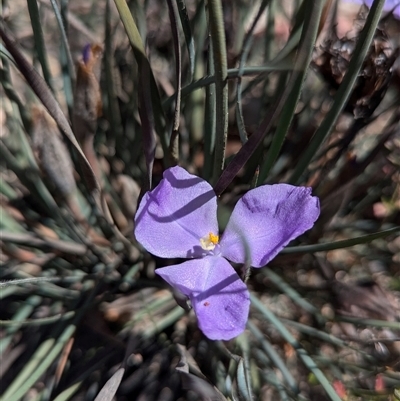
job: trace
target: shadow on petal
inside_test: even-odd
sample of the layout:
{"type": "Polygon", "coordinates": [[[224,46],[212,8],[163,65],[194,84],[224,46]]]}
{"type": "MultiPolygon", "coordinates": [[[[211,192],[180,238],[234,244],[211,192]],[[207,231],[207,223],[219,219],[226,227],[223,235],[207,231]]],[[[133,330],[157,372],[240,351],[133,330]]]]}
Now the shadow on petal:
{"type": "Polygon", "coordinates": [[[242,287],[234,290],[225,291],[227,290],[223,290],[234,283],[234,282],[239,281],[243,283],[239,276],[235,273],[234,273],[206,290],[193,297],[198,303],[208,298],[213,295],[217,294],[221,295],[223,294],[225,295],[242,293],[247,291],[246,287],[242,287]]]}

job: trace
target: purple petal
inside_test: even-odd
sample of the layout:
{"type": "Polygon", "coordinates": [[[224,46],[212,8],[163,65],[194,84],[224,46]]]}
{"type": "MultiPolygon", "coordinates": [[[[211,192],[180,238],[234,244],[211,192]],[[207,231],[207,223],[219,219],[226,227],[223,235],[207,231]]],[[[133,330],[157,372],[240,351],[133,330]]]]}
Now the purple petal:
{"type": "Polygon", "coordinates": [[[138,242],[148,251],[157,256],[168,258],[180,257],[184,258],[205,256],[206,252],[201,247],[200,240],[211,233],[218,235],[218,225],[216,213],[217,201],[215,194],[212,188],[207,182],[200,178],[190,174],[182,168],[174,167],[165,171],[162,180],[154,190],[145,194],[140,204],[135,217],[135,235],[138,242]]]}
{"type": "Polygon", "coordinates": [[[292,240],[311,228],[319,215],[319,198],[311,196],[311,188],[300,187],[284,184],[265,185],[249,191],[239,200],[234,209],[220,243],[221,254],[232,262],[243,263],[250,261],[251,266],[260,267],[268,263],[285,246],[292,240]]]}
{"type": "Polygon", "coordinates": [[[230,340],[243,332],[248,318],[250,302],[247,288],[228,261],[221,257],[215,256],[208,256],[201,259],[190,260],[181,264],[155,270],[159,275],[173,287],[178,289],[190,298],[193,307],[198,319],[199,327],[207,337],[213,340],[230,340]]]}
{"type": "Polygon", "coordinates": [[[91,45],[92,44],[86,44],[84,48],[83,49],[82,54],[84,63],[87,64],[91,56],[91,50],[92,52],[91,45]]]}
{"type": "MultiPolygon", "coordinates": [[[[385,12],[392,12],[395,17],[400,18],[400,1],[398,0],[386,0],[382,10],[385,12]]],[[[366,4],[370,9],[374,0],[345,0],[348,2],[359,4],[366,4]]]]}

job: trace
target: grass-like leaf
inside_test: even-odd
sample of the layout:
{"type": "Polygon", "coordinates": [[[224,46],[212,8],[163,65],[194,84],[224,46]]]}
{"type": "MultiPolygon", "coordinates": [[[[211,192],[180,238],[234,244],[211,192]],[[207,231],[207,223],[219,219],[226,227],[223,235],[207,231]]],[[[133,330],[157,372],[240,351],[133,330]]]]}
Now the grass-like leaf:
{"type": "Polygon", "coordinates": [[[306,152],[303,154],[290,178],[289,182],[296,183],[300,180],[301,176],[311,161],[314,155],[334,126],[340,113],[343,109],[351,93],[351,91],[357,78],[363,62],[373,39],[374,34],[379,22],[382,10],[385,0],[376,0],[374,2],[359,38],[348,68],[348,70],[336,94],[332,105],[324,120],[315,133],[312,140],[308,146],[306,152]]]}

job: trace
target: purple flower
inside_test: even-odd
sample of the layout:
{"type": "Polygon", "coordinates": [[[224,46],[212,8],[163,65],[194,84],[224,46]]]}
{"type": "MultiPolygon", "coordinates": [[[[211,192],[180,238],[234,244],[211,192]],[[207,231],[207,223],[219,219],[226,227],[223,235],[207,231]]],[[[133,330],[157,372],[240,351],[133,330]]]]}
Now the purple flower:
{"type": "Polygon", "coordinates": [[[229,262],[246,263],[254,267],[263,267],[285,246],[292,240],[312,227],[319,215],[319,199],[311,196],[311,188],[297,187],[285,184],[265,185],[249,191],[236,204],[223,235],[219,238],[217,215],[217,198],[209,183],[179,167],[174,167],[165,171],[160,184],[152,191],[146,193],[139,206],[135,219],[135,234],[138,241],[148,251],[157,256],[165,258],[191,258],[189,261],[155,270],[158,275],[189,298],[197,316],[200,328],[209,339],[229,340],[243,332],[248,318],[250,303],[248,289],[229,262]]]}

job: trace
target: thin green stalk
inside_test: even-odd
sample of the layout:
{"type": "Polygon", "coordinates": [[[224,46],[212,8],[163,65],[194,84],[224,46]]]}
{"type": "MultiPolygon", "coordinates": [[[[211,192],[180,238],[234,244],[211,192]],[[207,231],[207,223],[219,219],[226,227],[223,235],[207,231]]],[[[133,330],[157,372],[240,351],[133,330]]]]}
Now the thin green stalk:
{"type": "Polygon", "coordinates": [[[72,397],[83,383],[83,381],[77,381],[79,382],[75,383],[63,391],[58,395],[54,399],[54,401],[67,401],[72,399],[72,397]]]}
{"type": "MultiPolygon", "coordinates": [[[[0,228],[2,229],[6,229],[15,233],[26,233],[26,229],[12,217],[6,209],[0,205],[0,228]]],[[[1,149],[3,148],[1,145],[2,143],[0,142],[0,157],[2,157],[2,154],[1,149]]]]}
{"type": "Polygon", "coordinates": [[[52,79],[48,62],[47,57],[45,44],[43,35],[42,26],[40,19],[38,6],[37,4],[37,0],[27,0],[28,8],[29,13],[34,37],[35,46],[35,50],[37,53],[39,61],[41,65],[44,78],[50,89],[54,92],[52,85],[52,79]]]}
{"type": "MultiPolygon", "coordinates": [[[[251,136],[248,141],[244,144],[227,167],[223,172],[217,182],[214,186],[214,190],[218,196],[223,192],[232,181],[238,173],[245,165],[256,150],[262,143],[265,137],[280,116],[285,105],[292,94],[293,86],[298,80],[298,76],[302,74],[302,70],[304,67],[304,56],[308,54],[310,44],[303,39],[310,37],[308,34],[304,34],[300,43],[298,52],[296,58],[294,70],[285,89],[276,103],[272,105],[255,132],[251,136]]],[[[321,4],[316,0],[311,1],[314,10],[318,10],[321,4]]],[[[314,26],[310,25],[303,28],[311,34],[314,26]]]]}
{"type": "MultiPolygon", "coordinates": [[[[23,126],[28,133],[31,126],[31,113],[27,109],[26,104],[22,102],[17,92],[16,91],[12,81],[10,69],[9,60],[2,57],[3,64],[3,68],[0,68],[0,80],[4,89],[5,93],[9,100],[16,104],[18,108],[20,116],[23,126]]],[[[13,115],[16,115],[15,110],[13,115]]]]}
{"type": "Polygon", "coordinates": [[[1,179],[0,182],[0,194],[4,195],[5,198],[11,200],[11,201],[17,198],[18,196],[17,192],[3,179],[1,179]]]}
{"type": "Polygon", "coordinates": [[[315,306],[311,304],[307,301],[295,290],[290,286],[278,275],[269,269],[263,269],[263,274],[270,280],[284,293],[290,298],[299,306],[309,313],[317,317],[321,317],[319,310],[315,306]]]}
{"type": "Polygon", "coordinates": [[[173,0],[167,0],[168,7],[174,47],[175,59],[176,86],[176,96],[172,129],[169,146],[172,164],[178,164],[179,158],[179,128],[181,109],[182,71],[182,65],[181,46],[178,28],[178,12],[176,2],[173,0]]]}
{"type": "MultiPolygon", "coordinates": [[[[266,383],[267,383],[273,386],[277,391],[279,395],[280,399],[280,401],[293,401],[293,398],[289,397],[285,388],[279,381],[277,377],[276,376],[272,376],[270,372],[264,372],[264,371],[261,373],[266,383]]],[[[298,401],[302,400],[298,397],[298,401]]]]}
{"type": "Polygon", "coordinates": [[[400,227],[397,226],[392,228],[371,234],[345,240],[338,241],[320,244],[306,245],[305,246],[289,247],[286,248],[281,251],[282,254],[305,253],[310,253],[321,252],[344,248],[367,243],[379,238],[383,238],[389,235],[394,234],[400,232],[400,227]]]}
{"type": "Polygon", "coordinates": [[[373,326],[371,327],[387,328],[395,330],[400,330],[400,322],[394,321],[379,320],[377,319],[358,318],[345,316],[337,316],[334,320],[339,321],[351,323],[356,325],[373,326]]]}
{"type": "Polygon", "coordinates": [[[169,138],[165,128],[165,119],[158,90],[154,76],[140,35],[136,24],[125,0],[114,0],[116,6],[121,20],[123,24],[139,68],[139,91],[140,106],[139,111],[142,124],[143,142],[147,168],[147,178],[144,189],[150,189],[152,180],[152,170],[154,161],[156,144],[155,129],[158,132],[164,152],[164,162],[165,166],[169,166],[170,162],[169,151],[169,138]]]}
{"type": "Polygon", "coordinates": [[[62,132],[76,150],[86,183],[100,210],[101,210],[100,201],[100,186],[88,161],[82,151],[73,133],[70,125],[59,104],[43,79],[33,67],[29,63],[19,50],[15,42],[6,30],[0,20],[0,34],[8,50],[12,55],[20,71],[28,82],[31,88],[42,102],[56,122],[62,132]]]}
{"type": "Polygon", "coordinates": [[[265,22],[266,22],[265,36],[264,53],[264,62],[267,62],[271,60],[273,52],[275,45],[275,20],[274,18],[276,10],[276,1],[270,0],[269,8],[267,13],[265,22]]]}
{"type": "Polygon", "coordinates": [[[26,393],[52,363],[61,352],[64,346],[74,333],[76,329],[76,325],[72,324],[67,326],[61,335],[57,340],[51,339],[46,340],[40,347],[40,353],[37,354],[38,359],[32,359],[31,362],[25,365],[24,371],[25,375],[19,375],[18,377],[19,381],[14,381],[12,388],[11,385],[3,395],[5,400],[16,401],[23,397],[26,393]]]}
{"type": "MultiPolygon", "coordinates": [[[[23,322],[31,315],[34,310],[42,301],[42,297],[34,295],[26,299],[24,303],[13,316],[10,322],[13,323],[9,325],[5,331],[5,335],[0,341],[0,356],[4,351],[13,340],[13,335],[23,326],[23,322]]],[[[4,327],[5,325],[0,320],[0,327],[4,327]]]]}
{"type": "Polygon", "coordinates": [[[309,336],[317,338],[325,342],[333,344],[333,345],[345,348],[349,348],[356,349],[349,346],[346,342],[339,338],[333,335],[317,329],[308,325],[299,323],[289,319],[281,318],[281,321],[295,328],[300,332],[309,336]]]}
{"type": "MultiPolygon", "coordinates": [[[[207,144],[205,136],[208,132],[205,119],[205,95],[204,91],[197,91],[190,94],[189,99],[185,101],[184,116],[188,116],[188,125],[191,154],[203,141],[203,153],[207,144]]],[[[195,14],[192,19],[191,23],[193,27],[193,49],[204,49],[208,33],[208,28],[204,4],[201,2],[198,6],[195,14]]],[[[193,66],[194,64],[194,71],[190,80],[190,83],[197,80],[205,75],[208,67],[209,57],[205,59],[202,51],[198,51],[194,53],[193,66]]]]}
{"type": "Polygon", "coordinates": [[[136,324],[142,320],[147,318],[153,314],[156,314],[158,310],[173,300],[171,293],[167,293],[165,296],[156,298],[153,302],[149,302],[149,300],[141,299],[145,307],[140,310],[135,316],[126,326],[130,328],[135,324],[136,324]]]}
{"type": "MultiPolygon", "coordinates": [[[[264,75],[271,72],[282,71],[292,71],[293,67],[292,62],[288,59],[275,63],[269,63],[263,66],[250,67],[244,67],[241,72],[241,76],[252,76],[261,75],[255,79],[264,79],[264,75]]],[[[215,83],[215,76],[208,70],[208,75],[194,81],[186,86],[182,88],[182,98],[197,90],[215,83]]],[[[233,68],[235,69],[227,69],[227,79],[236,79],[239,75],[239,69],[233,68]]],[[[171,105],[174,100],[175,102],[176,93],[168,98],[163,102],[163,108],[168,109],[171,105]]],[[[208,58],[210,61],[211,55],[208,58]]],[[[246,90],[242,92],[244,94],[246,90]]]]}
{"type": "Polygon", "coordinates": [[[265,335],[249,320],[247,325],[252,333],[260,343],[260,344],[264,351],[270,359],[277,369],[279,369],[285,381],[290,389],[294,393],[298,393],[299,389],[296,381],[292,375],[282,359],[277,352],[270,342],[266,339],[265,335]]]}
{"type": "Polygon", "coordinates": [[[78,323],[84,314],[91,305],[96,291],[92,290],[90,294],[85,300],[85,304],[78,309],[71,324],[66,325],[60,324],[56,326],[48,339],[41,343],[30,360],[19,373],[11,384],[3,394],[3,400],[12,401],[17,401],[25,395],[33,385],[37,381],[56,359],[69,340],[74,335],[78,323]]]}
{"type": "MultiPolygon", "coordinates": [[[[20,288],[11,286],[11,287],[4,288],[0,288],[0,301],[4,302],[4,300],[8,297],[12,295],[17,295],[22,293],[24,291],[20,288]]],[[[2,349],[0,346],[0,354],[2,349]]]]}
{"type": "MultiPolygon", "coordinates": [[[[191,22],[188,15],[186,5],[184,0],[176,0],[178,10],[183,31],[188,52],[189,60],[190,67],[189,81],[192,81],[194,75],[195,65],[195,49],[194,40],[191,28],[191,22]]],[[[203,6],[199,4],[198,8],[203,8],[203,6]]]]}
{"type": "Polygon", "coordinates": [[[125,291],[129,288],[136,282],[136,278],[135,278],[138,272],[143,268],[143,264],[141,263],[137,263],[133,265],[132,265],[124,276],[123,275],[122,281],[120,285],[120,290],[125,291]]]}
{"type": "MultiPolygon", "coordinates": [[[[18,329],[22,327],[26,327],[39,326],[47,325],[66,320],[70,320],[75,315],[75,311],[70,311],[62,314],[58,314],[44,318],[40,318],[28,320],[23,320],[16,322],[12,320],[6,321],[0,319],[0,327],[15,327],[18,329]]],[[[2,349],[2,345],[0,342],[0,350],[2,349]]],[[[63,297],[62,300],[66,300],[63,297]]]]}
{"type": "Polygon", "coordinates": [[[264,12],[270,1],[271,0],[263,0],[260,6],[257,14],[253,21],[251,26],[244,39],[239,64],[239,68],[237,85],[236,96],[236,120],[241,141],[244,143],[247,141],[247,135],[244,122],[242,110],[242,75],[244,67],[251,49],[251,47],[253,40],[253,32],[259,20],[264,12]]]}
{"type": "Polygon", "coordinates": [[[110,131],[113,133],[110,139],[112,142],[111,146],[115,146],[116,139],[122,137],[123,133],[120,110],[116,94],[113,69],[114,58],[112,40],[113,36],[111,26],[111,8],[110,4],[111,0],[107,0],[105,10],[105,40],[104,63],[105,77],[108,101],[108,110],[110,125],[110,131]]]}
{"type": "Polygon", "coordinates": [[[215,183],[224,169],[226,141],[227,141],[228,117],[228,97],[227,74],[227,61],[226,44],[222,5],[220,0],[208,0],[208,7],[209,23],[212,45],[212,49],[214,62],[215,74],[216,128],[216,137],[214,157],[215,157],[213,175],[212,181],[215,183]]]}
{"type": "MultiPolygon", "coordinates": [[[[204,127],[204,153],[203,176],[205,180],[209,182],[213,176],[215,157],[214,159],[216,136],[216,121],[215,98],[215,83],[212,83],[206,86],[205,109],[205,113],[204,118],[205,122],[204,127]]],[[[208,74],[214,78],[214,71],[213,52],[209,50],[208,65],[208,74]]],[[[210,43],[210,47],[212,47],[212,43],[210,43]]]]}
{"type": "Polygon", "coordinates": [[[251,376],[250,367],[250,348],[249,337],[245,334],[241,334],[237,339],[236,343],[240,347],[243,357],[239,362],[237,370],[237,377],[239,390],[242,395],[246,399],[252,400],[254,398],[253,391],[251,376]]]}
{"type": "Polygon", "coordinates": [[[185,313],[184,309],[178,306],[169,313],[164,317],[160,319],[152,325],[142,333],[143,338],[147,339],[152,337],[156,334],[164,330],[178,321],[185,313]]]}
{"type": "Polygon", "coordinates": [[[293,84],[291,95],[283,108],[273,139],[264,161],[260,170],[258,185],[262,185],[266,179],[279,154],[294,116],[295,112],[301,93],[305,79],[311,60],[317,35],[324,2],[320,0],[308,0],[306,7],[308,11],[305,15],[304,24],[304,28],[301,36],[300,43],[308,44],[308,46],[302,46],[299,52],[294,68],[301,71],[293,84]]]}
{"type": "Polygon", "coordinates": [[[72,57],[69,46],[66,30],[64,25],[62,16],[57,3],[56,0],[50,0],[57,22],[61,36],[62,50],[66,59],[66,63],[68,76],[69,79],[65,80],[68,86],[65,89],[67,103],[70,108],[73,106],[73,98],[72,93],[75,86],[76,79],[76,75],[74,63],[72,57]]]}
{"type": "Polygon", "coordinates": [[[338,117],[345,106],[350,96],[358,75],[371,44],[380,19],[382,10],[385,0],[375,0],[368,15],[365,25],[360,35],[346,74],[343,79],[342,83],[335,95],[332,106],[322,123],[316,131],[311,141],[308,145],[306,150],[298,162],[295,169],[290,177],[289,182],[294,184],[299,182],[301,178],[317,151],[334,127],[338,117]]]}
{"type": "Polygon", "coordinates": [[[296,350],[297,354],[304,364],[314,375],[320,383],[332,401],[342,401],[332,386],[330,381],[317,366],[312,358],[311,358],[300,344],[282,324],[274,314],[267,308],[262,303],[257,297],[250,293],[251,302],[254,307],[269,321],[288,343],[296,350]]]}

